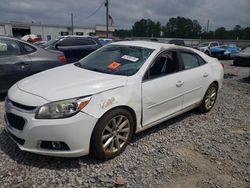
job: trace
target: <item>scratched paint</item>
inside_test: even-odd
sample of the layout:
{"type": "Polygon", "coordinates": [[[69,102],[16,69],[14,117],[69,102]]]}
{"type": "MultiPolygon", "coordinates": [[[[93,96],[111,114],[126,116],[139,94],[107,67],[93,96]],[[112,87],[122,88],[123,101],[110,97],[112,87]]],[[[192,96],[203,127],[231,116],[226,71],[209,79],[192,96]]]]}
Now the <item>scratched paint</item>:
{"type": "Polygon", "coordinates": [[[106,108],[113,105],[115,101],[115,99],[116,98],[112,97],[111,98],[107,100],[103,103],[100,105],[102,109],[106,108]]]}

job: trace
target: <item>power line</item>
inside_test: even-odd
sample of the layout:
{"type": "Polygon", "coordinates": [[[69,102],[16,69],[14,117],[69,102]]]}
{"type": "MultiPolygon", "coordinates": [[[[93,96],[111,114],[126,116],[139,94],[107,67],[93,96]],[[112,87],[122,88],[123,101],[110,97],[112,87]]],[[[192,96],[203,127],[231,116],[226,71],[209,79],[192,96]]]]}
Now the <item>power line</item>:
{"type": "Polygon", "coordinates": [[[91,17],[97,13],[102,7],[104,4],[104,2],[102,2],[98,8],[92,13],[83,19],[87,19],[91,17]]]}

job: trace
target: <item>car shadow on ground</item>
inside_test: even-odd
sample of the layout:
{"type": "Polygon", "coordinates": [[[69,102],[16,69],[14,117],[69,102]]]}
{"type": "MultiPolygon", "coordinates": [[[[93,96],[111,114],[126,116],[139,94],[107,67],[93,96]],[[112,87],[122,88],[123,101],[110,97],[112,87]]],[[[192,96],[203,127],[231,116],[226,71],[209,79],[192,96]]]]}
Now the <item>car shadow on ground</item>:
{"type": "Polygon", "coordinates": [[[4,101],[7,94],[0,94],[0,102],[4,101]]]}
{"type": "Polygon", "coordinates": [[[245,77],[241,79],[239,79],[239,82],[246,83],[250,84],[250,75],[247,77],[245,77]]]}
{"type": "MultiPolygon", "coordinates": [[[[43,169],[57,170],[64,169],[73,169],[80,168],[80,166],[84,164],[89,165],[97,164],[99,163],[103,163],[103,161],[97,160],[91,155],[75,158],[68,158],[54,157],[46,156],[35,154],[29,152],[21,151],[17,146],[11,139],[6,131],[0,129],[0,150],[10,157],[13,160],[17,162],[17,164],[31,166],[43,169]]],[[[196,110],[192,110],[176,117],[159,124],[148,129],[142,132],[135,135],[131,142],[132,143],[137,142],[137,141],[168,127],[176,122],[180,122],[186,118],[190,116],[194,116],[200,114],[196,110]]]]}

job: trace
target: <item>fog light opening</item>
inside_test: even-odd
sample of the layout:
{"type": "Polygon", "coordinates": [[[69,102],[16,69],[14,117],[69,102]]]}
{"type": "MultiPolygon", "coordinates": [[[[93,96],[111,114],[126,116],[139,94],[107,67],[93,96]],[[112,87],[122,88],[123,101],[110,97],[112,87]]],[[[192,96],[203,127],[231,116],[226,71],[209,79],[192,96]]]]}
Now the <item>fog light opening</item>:
{"type": "Polygon", "coordinates": [[[45,149],[53,150],[62,151],[69,151],[70,149],[68,145],[64,142],[58,141],[41,141],[40,148],[45,149]]]}
{"type": "Polygon", "coordinates": [[[60,150],[61,148],[61,143],[59,142],[53,142],[55,141],[51,142],[52,147],[55,149],[60,150]]]}

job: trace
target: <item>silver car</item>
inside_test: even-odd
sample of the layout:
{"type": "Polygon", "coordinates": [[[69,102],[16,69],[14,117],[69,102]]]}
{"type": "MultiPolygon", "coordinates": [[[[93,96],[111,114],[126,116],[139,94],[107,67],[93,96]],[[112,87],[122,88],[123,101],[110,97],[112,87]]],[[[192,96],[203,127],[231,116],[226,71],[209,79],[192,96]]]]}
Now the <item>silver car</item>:
{"type": "Polygon", "coordinates": [[[45,70],[55,67],[63,65],[67,63],[63,52],[47,50],[43,49],[39,47],[18,39],[4,36],[0,36],[0,93],[4,93],[15,83],[19,80],[23,78],[45,70]]]}

